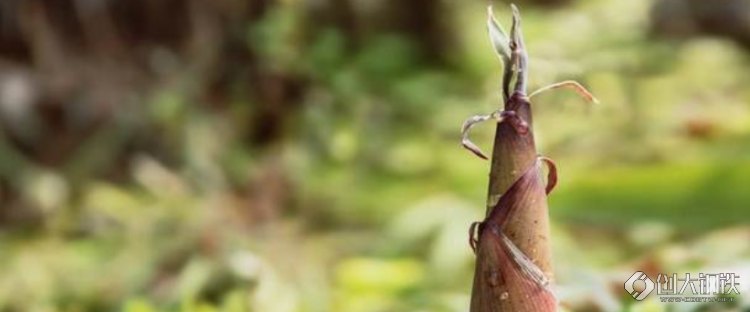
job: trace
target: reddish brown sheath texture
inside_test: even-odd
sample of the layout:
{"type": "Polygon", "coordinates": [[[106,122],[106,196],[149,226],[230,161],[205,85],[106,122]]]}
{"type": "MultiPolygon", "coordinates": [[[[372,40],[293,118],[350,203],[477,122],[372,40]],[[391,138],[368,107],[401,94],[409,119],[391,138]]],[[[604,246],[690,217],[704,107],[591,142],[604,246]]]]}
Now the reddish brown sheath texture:
{"type": "MultiPolygon", "coordinates": [[[[557,173],[553,160],[538,156],[533,133],[531,105],[527,95],[528,57],[521,31],[521,18],[517,7],[511,5],[513,13],[513,23],[509,37],[495,19],[490,6],[488,10],[488,30],[492,44],[504,64],[503,87],[504,110],[485,115],[472,116],[464,123],[462,129],[462,146],[480,157],[487,159],[476,145],[469,139],[468,132],[471,127],[481,121],[493,120],[497,121],[490,171],[486,220],[471,225],[469,244],[478,253],[471,302],[471,312],[548,312],[557,311],[557,300],[550,289],[553,279],[547,196],[557,183],[557,173]],[[546,185],[542,182],[541,164],[546,164],[549,170],[546,185]],[[474,232],[478,229],[477,240],[474,232]]],[[[593,103],[599,102],[582,85],[574,81],[565,81],[541,88],[531,96],[557,88],[569,88],[593,103]]]]}
{"type": "MultiPolygon", "coordinates": [[[[477,121],[489,120],[495,117],[497,124],[491,161],[486,218],[478,227],[474,223],[471,227],[470,245],[478,253],[471,302],[471,312],[551,312],[557,310],[557,301],[551,290],[552,276],[552,258],[550,238],[547,196],[557,182],[556,169],[551,160],[538,156],[533,135],[531,106],[527,94],[528,56],[522,35],[520,14],[516,6],[511,5],[513,13],[513,23],[509,37],[494,19],[491,6],[488,10],[488,29],[491,41],[504,64],[503,87],[504,110],[487,115],[474,116],[464,123],[462,141],[463,146],[477,155],[482,155],[477,146],[468,139],[468,129],[477,121]],[[546,164],[550,170],[545,186],[542,177],[541,164],[546,164]],[[474,229],[478,229],[478,239],[474,238],[474,229]]],[[[589,93],[579,83],[563,82],[539,90],[541,91],[563,87],[572,88],[585,95],[589,93]]]]}
{"type": "Polygon", "coordinates": [[[507,242],[503,240],[501,231],[515,215],[516,211],[535,205],[541,201],[546,202],[545,187],[542,183],[541,174],[537,166],[533,163],[504,195],[492,209],[490,214],[480,227],[479,240],[477,250],[477,260],[471,305],[471,311],[556,311],[557,302],[553,294],[543,285],[529,276],[523,269],[524,264],[517,259],[507,242]]]}
{"type": "Polygon", "coordinates": [[[479,228],[476,269],[471,302],[471,312],[544,312],[557,310],[557,302],[554,294],[523,271],[520,263],[514,258],[509,246],[502,238],[503,234],[544,273],[547,279],[552,279],[551,253],[547,200],[546,194],[549,188],[543,184],[540,163],[534,141],[530,104],[523,93],[515,92],[506,103],[505,110],[515,111],[519,118],[527,123],[530,131],[518,131],[510,121],[498,124],[493,152],[488,201],[491,205],[496,199],[496,204],[489,207],[487,218],[479,228]]]}

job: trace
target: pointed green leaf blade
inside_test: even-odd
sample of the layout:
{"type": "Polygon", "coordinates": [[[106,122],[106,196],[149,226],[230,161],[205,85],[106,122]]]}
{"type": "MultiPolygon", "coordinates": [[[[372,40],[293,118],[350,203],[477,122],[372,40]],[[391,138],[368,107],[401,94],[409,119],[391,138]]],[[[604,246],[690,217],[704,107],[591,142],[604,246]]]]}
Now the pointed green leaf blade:
{"type": "Polygon", "coordinates": [[[497,21],[494,15],[491,4],[487,9],[488,14],[488,18],[487,25],[489,37],[494,49],[498,55],[503,61],[506,66],[507,62],[510,58],[509,38],[504,30],[497,21]]]}

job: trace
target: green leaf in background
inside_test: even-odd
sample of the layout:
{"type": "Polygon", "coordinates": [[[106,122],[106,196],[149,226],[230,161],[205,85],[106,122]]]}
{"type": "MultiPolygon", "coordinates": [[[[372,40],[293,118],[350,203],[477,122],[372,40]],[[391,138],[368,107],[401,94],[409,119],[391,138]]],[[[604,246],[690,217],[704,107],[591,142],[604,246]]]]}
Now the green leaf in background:
{"type": "Polygon", "coordinates": [[[354,258],[345,260],[339,264],[336,270],[337,280],[344,289],[357,293],[362,292],[366,293],[370,292],[391,294],[410,289],[415,287],[425,278],[422,265],[419,261],[412,259],[386,259],[364,258],[354,258]]]}
{"type": "Polygon", "coordinates": [[[696,231],[749,223],[750,216],[747,212],[747,205],[750,201],[750,194],[746,189],[750,182],[750,162],[737,163],[709,163],[682,165],[634,166],[606,169],[591,172],[567,183],[551,196],[551,213],[554,219],[575,224],[599,227],[611,227],[623,229],[635,224],[650,221],[657,221],[673,225],[679,231],[690,233],[696,231]]]}

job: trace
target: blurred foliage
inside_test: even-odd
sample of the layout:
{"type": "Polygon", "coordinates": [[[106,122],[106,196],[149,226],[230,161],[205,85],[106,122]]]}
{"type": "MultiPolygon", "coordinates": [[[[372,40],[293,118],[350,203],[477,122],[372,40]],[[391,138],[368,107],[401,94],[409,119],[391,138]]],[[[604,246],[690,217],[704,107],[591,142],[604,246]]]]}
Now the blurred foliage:
{"type": "MultiPolygon", "coordinates": [[[[429,12],[448,25],[440,51],[414,38],[421,30],[399,32],[362,23],[355,29],[344,27],[307,1],[264,1],[263,14],[256,14],[251,3],[246,16],[229,8],[214,20],[198,18],[196,39],[198,50],[182,54],[165,45],[150,48],[151,79],[137,83],[149,88],[115,89],[115,104],[102,108],[96,78],[89,89],[27,96],[23,77],[49,77],[48,69],[32,62],[26,74],[0,76],[1,139],[0,145],[0,311],[119,311],[130,312],[467,311],[473,273],[473,257],[467,243],[468,224],[484,215],[488,165],[460,148],[458,130],[464,118],[500,106],[500,66],[485,36],[485,3],[447,1],[429,12]],[[31,112],[49,98],[58,101],[59,124],[80,125],[56,128],[31,112]],[[229,26],[216,30],[209,26],[224,22],[229,26]]],[[[732,272],[750,276],[750,212],[750,157],[750,67],[747,51],[727,39],[701,37],[674,43],[649,36],[649,1],[590,1],[570,2],[554,9],[522,5],[527,44],[531,54],[531,88],[573,78],[588,86],[603,103],[592,108],[565,90],[535,98],[535,128],[541,152],[555,159],[560,169],[560,188],[550,197],[558,284],[565,311],[741,311],[750,305],[743,297],[735,304],[669,306],[650,300],[636,303],[619,288],[631,272],[732,272]]],[[[386,13],[367,15],[373,4],[343,1],[363,19],[389,21],[386,13]]],[[[491,144],[494,126],[477,129],[475,140],[487,148],[491,144]]],[[[24,63],[8,57],[1,68],[14,69],[24,63]]],[[[117,77],[122,70],[105,67],[94,71],[117,77]]],[[[497,6],[499,19],[507,21],[510,12],[497,6]]],[[[95,57],[75,64],[98,63],[95,57]]]]}

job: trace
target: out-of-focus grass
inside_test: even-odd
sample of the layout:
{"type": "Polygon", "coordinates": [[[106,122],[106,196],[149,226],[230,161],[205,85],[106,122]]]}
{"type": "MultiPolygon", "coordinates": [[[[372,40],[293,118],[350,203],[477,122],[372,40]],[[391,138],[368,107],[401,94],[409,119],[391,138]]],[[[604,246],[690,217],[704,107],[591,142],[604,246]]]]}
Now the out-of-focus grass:
{"type": "Polygon", "coordinates": [[[591,170],[579,178],[564,184],[560,191],[552,198],[552,214],[555,219],[564,222],[579,222],[596,227],[612,227],[624,229],[640,222],[656,221],[669,224],[682,231],[694,233],[722,227],[746,225],[750,218],[747,212],[747,204],[750,200],[750,193],[746,192],[750,181],[750,166],[746,163],[702,163],[703,164],[649,166],[591,170]]]}

